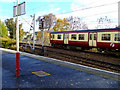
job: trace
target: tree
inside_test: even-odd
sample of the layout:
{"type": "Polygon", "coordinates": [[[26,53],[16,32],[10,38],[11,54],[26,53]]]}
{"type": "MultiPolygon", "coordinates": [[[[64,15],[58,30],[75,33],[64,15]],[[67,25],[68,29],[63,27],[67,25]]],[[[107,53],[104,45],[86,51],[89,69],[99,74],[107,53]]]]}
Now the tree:
{"type": "Polygon", "coordinates": [[[5,22],[9,32],[10,32],[10,38],[13,38],[15,34],[16,29],[15,25],[16,27],[15,21],[14,23],[13,18],[12,18],[5,20],[5,22]]]}
{"type": "Polygon", "coordinates": [[[78,30],[83,29],[81,30],[85,29],[88,29],[88,27],[86,23],[80,18],[78,17],[74,17],[72,16],[68,18],[69,25],[69,29],[72,30],[78,30]]]}
{"type": "MultiPolygon", "coordinates": [[[[49,38],[50,40],[49,35],[49,31],[44,31],[44,45],[48,45],[50,43],[49,40],[50,42],[49,38]]],[[[42,45],[42,39],[43,39],[42,35],[43,31],[39,31],[37,34],[37,42],[42,45]]]]}
{"type": "Polygon", "coordinates": [[[111,28],[111,19],[107,19],[109,18],[106,16],[105,17],[101,17],[98,19],[97,20],[98,23],[96,27],[98,29],[107,28],[111,28]]]}
{"type": "Polygon", "coordinates": [[[69,29],[68,25],[69,25],[68,21],[65,17],[62,21],[62,19],[57,19],[55,26],[53,28],[54,31],[67,31],[69,29]]]}
{"type": "MultiPolygon", "coordinates": [[[[24,29],[22,29],[22,24],[19,24],[19,39],[22,40],[24,39],[24,35],[25,35],[24,29]]],[[[16,33],[16,32],[15,32],[16,33]]],[[[16,35],[16,34],[15,34],[16,35]]]]}
{"type": "MultiPolygon", "coordinates": [[[[45,21],[45,25],[44,29],[48,29],[49,32],[54,25],[54,23],[56,20],[55,14],[54,16],[51,12],[50,14],[46,15],[43,16],[45,21]]],[[[37,19],[37,20],[39,23],[39,27],[41,30],[41,26],[42,20],[41,22],[41,17],[40,15],[37,19]]]]}
{"type": "MultiPolygon", "coordinates": [[[[10,32],[10,38],[12,38],[16,39],[16,19],[14,23],[13,18],[11,18],[6,20],[5,21],[6,25],[8,29],[10,32]]],[[[22,24],[23,23],[19,24],[19,39],[22,40],[25,33],[23,29],[22,28],[22,24]]]]}
{"type": "Polygon", "coordinates": [[[4,21],[3,23],[0,19],[0,36],[3,37],[7,36],[7,29],[4,23],[4,21]]]}

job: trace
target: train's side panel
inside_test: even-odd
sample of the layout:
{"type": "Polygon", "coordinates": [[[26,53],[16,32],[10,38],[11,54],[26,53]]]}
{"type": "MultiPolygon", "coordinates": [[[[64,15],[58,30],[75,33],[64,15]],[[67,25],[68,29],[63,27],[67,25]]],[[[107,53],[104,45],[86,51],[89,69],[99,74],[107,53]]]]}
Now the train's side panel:
{"type": "Polygon", "coordinates": [[[83,42],[85,41],[81,42],[83,41],[69,41],[69,45],[76,46],[84,47],[88,47],[88,42],[83,42]]]}
{"type": "Polygon", "coordinates": [[[114,32],[98,32],[98,37],[97,46],[98,48],[107,49],[113,49],[120,50],[120,38],[119,40],[120,36],[119,37],[120,33],[120,32],[116,31],[112,31],[114,32]]]}
{"type": "Polygon", "coordinates": [[[98,47],[96,48],[107,49],[111,49],[120,50],[120,44],[118,43],[114,43],[110,42],[112,43],[99,42],[97,43],[98,47]]]}
{"type": "Polygon", "coordinates": [[[59,44],[64,44],[63,37],[63,33],[56,33],[54,34],[50,34],[50,43],[59,44]]]}
{"type": "Polygon", "coordinates": [[[84,47],[88,47],[89,46],[88,43],[88,33],[86,32],[81,32],[83,33],[77,32],[79,33],[69,33],[69,45],[76,46],[84,47]],[[73,36],[73,35],[77,37],[76,38],[74,37],[73,36]]]}

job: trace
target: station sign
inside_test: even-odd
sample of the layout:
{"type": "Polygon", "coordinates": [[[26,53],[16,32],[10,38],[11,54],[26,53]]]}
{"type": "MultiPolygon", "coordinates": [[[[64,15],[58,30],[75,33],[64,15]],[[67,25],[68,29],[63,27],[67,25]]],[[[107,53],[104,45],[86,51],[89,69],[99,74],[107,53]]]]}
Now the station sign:
{"type": "Polygon", "coordinates": [[[24,3],[18,4],[18,14],[17,11],[17,5],[15,6],[13,6],[13,17],[14,17],[26,14],[26,2],[22,2],[24,3]]]}

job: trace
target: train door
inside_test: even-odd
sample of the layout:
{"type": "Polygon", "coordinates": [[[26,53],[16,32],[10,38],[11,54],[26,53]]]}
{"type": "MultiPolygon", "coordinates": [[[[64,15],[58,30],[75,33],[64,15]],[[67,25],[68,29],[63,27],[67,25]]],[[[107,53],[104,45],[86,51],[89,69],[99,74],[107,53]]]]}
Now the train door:
{"type": "Polygon", "coordinates": [[[69,34],[64,34],[64,44],[68,44],[69,34]]]}
{"type": "Polygon", "coordinates": [[[97,46],[96,42],[97,44],[97,39],[96,41],[97,37],[97,33],[89,33],[89,46],[97,47],[95,46],[97,46]]]}

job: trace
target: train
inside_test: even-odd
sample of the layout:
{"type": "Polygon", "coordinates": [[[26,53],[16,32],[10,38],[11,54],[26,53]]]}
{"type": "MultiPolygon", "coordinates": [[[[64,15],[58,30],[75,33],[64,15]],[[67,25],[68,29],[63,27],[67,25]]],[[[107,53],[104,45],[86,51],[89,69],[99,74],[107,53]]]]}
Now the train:
{"type": "Polygon", "coordinates": [[[65,46],[66,48],[66,46],[73,47],[71,46],[77,47],[81,47],[82,49],[86,49],[97,48],[98,51],[110,50],[113,51],[120,51],[120,28],[112,28],[108,29],[99,29],[83,30],[68,31],[64,31],[52,32],[50,34],[50,42],[52,46],[61,46],[61,47],[65,46]]]}

